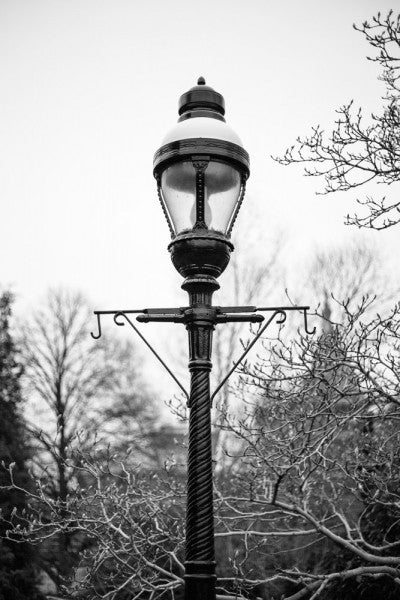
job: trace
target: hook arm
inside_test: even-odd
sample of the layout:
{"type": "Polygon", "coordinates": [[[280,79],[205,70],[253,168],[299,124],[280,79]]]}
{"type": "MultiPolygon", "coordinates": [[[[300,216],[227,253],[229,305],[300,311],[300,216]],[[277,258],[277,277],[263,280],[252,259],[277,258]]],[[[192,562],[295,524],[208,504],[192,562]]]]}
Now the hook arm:
{"type": "Polygon", "coordinates": [[[310,308],[310,306],[301,306],[291,305],[293,306],[275,307],[259,307],[254,310],[259,311],[280,311],[281,313],[285,313],[285,315],[282,319],[282,321],[277,321],[283,323],[286,319],[286,311],[303,311],[304,326],[305,330],[308,335],[313,335],[316,331],[316,326],[311,330],[308,329],[308,322],[307,318],[308,316],[307,312],[310,308]]]}
{"type": "Polygon", "coordinates": [[[90,334],[93,339],[98,339],[100,338],[102,334],[101,325],[101,313],[96,311],[94,311],[95,316],[96,314],[97,320],[97,328],[98,330],[96,335],[91,332],[91,334],[90,334]]]}
{"type": "Polygon", "coordinates": [[[314,326],[313,330],[309,330],[308,327],[308,323],[307,316],[308,318],[307,312],[307,308],[309,308],[310,307],[306,307],[303,309],[304,323],[304,327],[307,334],[311,335],[315,334],[316,330],[316,327],[314,326]]]}

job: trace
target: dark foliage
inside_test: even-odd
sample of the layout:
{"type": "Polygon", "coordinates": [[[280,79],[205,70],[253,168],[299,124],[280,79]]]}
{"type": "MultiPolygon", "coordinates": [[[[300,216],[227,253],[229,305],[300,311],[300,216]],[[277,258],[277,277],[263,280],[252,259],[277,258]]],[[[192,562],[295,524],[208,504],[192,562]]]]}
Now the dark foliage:
{"type": "Polygon", "coordinates": [[[19,411],[21,400],[20,386],[19,382],[21,370],[16,357],[16,350],[9,329],[9,323],[12,299],[10,294],[4,292],[0,297],[0,458],[2,465],[0,472],[0,506],[2,518],[0,522],[0,600],[33,600],[41,597],[36,588],[36,577],[33,553],[27,543],[17,543],[7,539],[6,534],[9,520],[14,510],[22,511],[25,506],[25,495],[17,489],[10,489],[8,469],[12,468],[17,486],[25,487],[29,484],[26,469],[26,462],[29,456],[23,425],[19,411]]]}

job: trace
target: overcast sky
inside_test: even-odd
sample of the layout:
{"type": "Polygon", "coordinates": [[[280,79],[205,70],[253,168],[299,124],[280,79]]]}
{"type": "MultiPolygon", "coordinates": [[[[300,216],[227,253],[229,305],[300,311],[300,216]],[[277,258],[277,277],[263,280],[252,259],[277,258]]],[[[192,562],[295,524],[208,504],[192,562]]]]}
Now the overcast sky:
{"type": "Polygon", "coordinates": [[[344,215],[353,211],[355,195],[315,196],[322,182],[302,177],[301,168],[276,165],[269,156],[281,153],[298,135],[308,133],[312,125],[320,123],[329,130],[335,108],[352,99],[368,111],[379,110],[384,87],[377,79],[378,67],[364,58],[371,50],[351,25],[390,9],[390,3],[359,0],[269,2],[265,0],[203,0],[197,3],[175,0],[0,0],[0,195],[0,284],[12,287],[17,296],[16,311],[37,304],[49,286],[63,285],[84,291],[96,308],[123,308],[183,304],[186,300],[166,249],[170,237],[157,198],[151,160],[166,131],[176,123],[178,97],[195,83],[200,75],[225,97],[227,122],[239,133],[252,161],[247,195],[237,227],[246,220],[246,215],[257,214],[256,226],[265,238],[284,230],[294,273],[318,244],[335,243],[358,236],[386,252],[394,274],[400,247],[398,231],[364,234],[343,225],[344,215]]]}

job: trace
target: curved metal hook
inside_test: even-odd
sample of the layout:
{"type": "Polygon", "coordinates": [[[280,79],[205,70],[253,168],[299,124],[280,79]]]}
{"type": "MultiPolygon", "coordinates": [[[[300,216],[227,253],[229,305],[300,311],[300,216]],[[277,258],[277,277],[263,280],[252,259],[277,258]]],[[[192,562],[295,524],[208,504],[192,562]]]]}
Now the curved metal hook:
{"type": "Polygon", "coordinates": [[[278,324],[282,324],[286,321],[287,317],[287,314],[285,310],[276,310],[274,314],[275,316],[280,315],[282,316],[275,322],[278,324]]]}
{"type": "Polygon", "coordinates": [[[118,321],[117,319],[120,317],[122,317],[128,320],[125,313],[121,312],[116,312],[118,313],[115,313],[113,318],[116,325],[121,326],[125,326],[125,322],[118,321]]]}
{"type": "Polygon", "coordinates": [[[98,339],[100,338],[102,334],[101,327],[101,314],[99,313],[94,312],[97,318],[97,324],[98,330],[97,335],[94,335],[92,331],[91,333],[91,337],[94,339],[98,339]]]}
{"type": "Polygon", "coordinates": [[[304,327],[307,334],[312,335],[316,332],[316,328],[315,325],[313,329],[311,332],[308,328],[307,313],[307,308],[305,308],[303,309],[304,321],[304,327]]]}

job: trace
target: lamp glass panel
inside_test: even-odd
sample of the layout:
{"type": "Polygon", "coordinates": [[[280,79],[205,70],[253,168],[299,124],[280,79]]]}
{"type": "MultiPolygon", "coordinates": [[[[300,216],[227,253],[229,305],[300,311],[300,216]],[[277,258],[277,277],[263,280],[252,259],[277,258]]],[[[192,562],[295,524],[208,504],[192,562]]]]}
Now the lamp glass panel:
{"type": "Polygon", "coordinates": [[[205,221],[208,228],[226,233],[231,219],[240,195],[241,185],[241,180],[239,172],[231,166],[220,162],[216,162],[211,161],[208,165],[205,171],[205,221]]]}
{"type": "Polygon", "coordinates": [[[193,165],[191,161],[184,161],[173,164],[162,173],[161,180],[161,185],[163,197],[176,234],[185,230],[192,229],[195,223],[196,217],[196,173],[193,165]]]}

